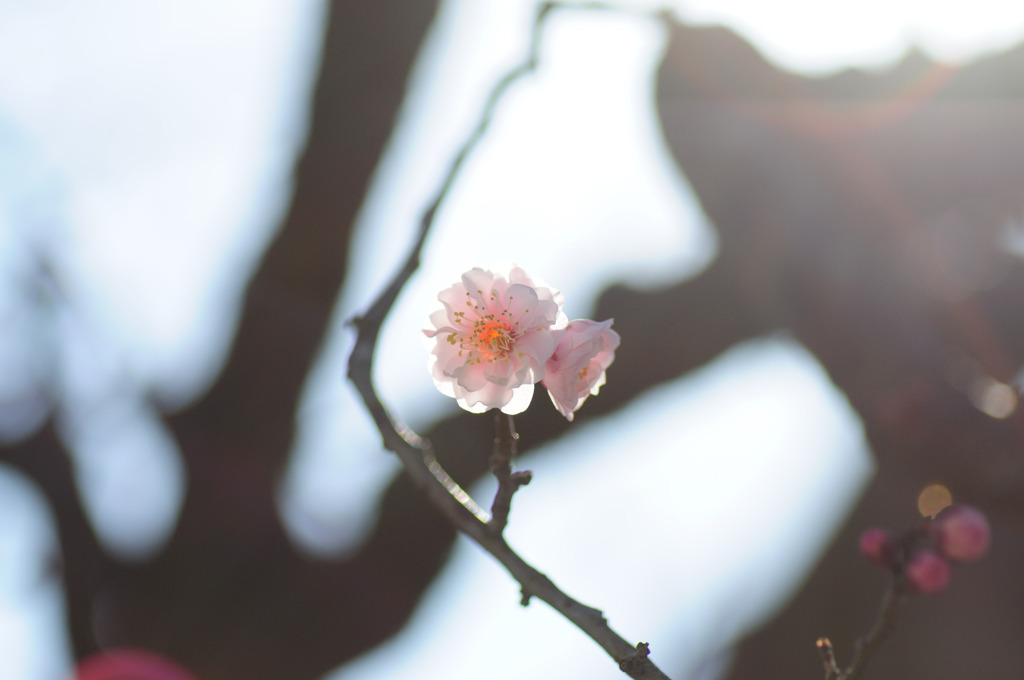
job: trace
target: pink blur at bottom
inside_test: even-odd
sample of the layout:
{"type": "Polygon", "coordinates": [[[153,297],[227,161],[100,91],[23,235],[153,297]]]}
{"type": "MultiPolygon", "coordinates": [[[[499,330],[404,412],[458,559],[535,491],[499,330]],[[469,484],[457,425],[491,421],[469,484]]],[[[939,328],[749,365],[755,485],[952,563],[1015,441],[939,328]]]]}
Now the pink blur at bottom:
{"type": "Polygon", "coordinates": [[[141,649],[121,648],[101,651],[80,662],[68,680],[198,680],[194,675],[172,661],[156,653],[141,649]]]}

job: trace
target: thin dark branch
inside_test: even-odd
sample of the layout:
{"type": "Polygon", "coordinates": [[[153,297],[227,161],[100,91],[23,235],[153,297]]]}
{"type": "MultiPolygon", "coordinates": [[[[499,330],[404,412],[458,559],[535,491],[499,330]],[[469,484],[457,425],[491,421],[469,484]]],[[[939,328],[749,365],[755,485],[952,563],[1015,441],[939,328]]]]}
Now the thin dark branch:
{"type": "MultiPolygon", "coordinates": [[[[532,32],[529,53],[525,61],[498,81],[487,100],[480,121],[456,156],[435,198],[422,217],[418,236],[402,266],[392,281],[362,317],[353,320],[358,332],[355,345],[349,360],[349,378],[357,389],[382,436],[385,447],[398,455],[407,472],[436,508],[452,522],[457,529],[474,540],[497,559],[521,585],[524,605],[534,596],[545,601],[599,644],[630,677],[648,680],[668,680],[667,676],[650,661],[648,643],[632,645],[610,628],[601,611],[578,602],[564,593],[546,576],[520,558],[491,525],[486,514],[443,470],[430,451],[429,444],[392,417],[379,399],[371,375],[376,343],[384,320],[402,289],[419,265],[421,252],[437,211],[447,196],[465,161],[486,132],[500,98],[516,80],[535,70],[540,36],[546,18],[561,5],[546,3],[539,7],[532,32]]],[[[603,5],[593,5],[590,9],[611,9],[603,5]]]]}
{"type": "Polygon", "coordinates": [[[543,5],[538,13],[532,33],[528,56],[523,63],[509,72],[497,82],[486,100],[480,120],[456,155],[434,199],[421,217],[417,239],[405,262],[388,287],[377,299],[363,317],[353,320],[359,329],[360,340],[366,335],[368,341],[361,349],[357,342],[355,351],[372,349],[384,318],[393,305],[399,294],[418,267],[422,250],[438,209],[447,197],[466,160],[489,129],[497,104],[505,93],[517,80],[535,70],[539,44],[539,37],[544,20],[551,9],[551,5],[543,5]]]}
{"type": "Polygon", "coordinates": [[[897,577],[892,583],[886,592],[877,618],[871,630],[857,641],[855,648],[854,658],[843,674],[842,680],[855,680],[860,677],[870,657],[887,638],[894,626],[896,618],[906,601],[907,597],[903,587],[897,577]]]}
{"type": "Polygon", "coordinates": [[[856,680],[860,678],[871,656],[887,638],[894,626],[896,618],[906,601],[908,595],[900,578],[896,577],[886,591],[877,617],[871,629],[856,642],[853,661],[843,670],[839,669],[832,644],[828,638],[820,638],[816,643],[825,668],[825,680],[856,680]]]}

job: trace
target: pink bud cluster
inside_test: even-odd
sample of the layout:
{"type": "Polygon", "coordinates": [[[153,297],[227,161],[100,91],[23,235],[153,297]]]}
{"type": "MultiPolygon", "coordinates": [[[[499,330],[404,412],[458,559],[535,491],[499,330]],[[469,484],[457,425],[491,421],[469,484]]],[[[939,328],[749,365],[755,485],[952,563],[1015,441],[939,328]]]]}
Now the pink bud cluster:
{"type": "Polygon", "coordinates": [[[612,320],[597,322],[585,319],[569,321],[563,312],[561,293],[531,279],[517,266],[505,272],[494,272],[477,268],[463,274],[461,281],[437,295],[443,307],[431,314],[430,321],[434,328],[423,331],[432,342],[430,370],[436,386],[443,394],[455,398],[463,409],[476,413],[495,407],[508,414],[523,412],[531,401],[535,384],[540,383],[546,388],[556,409],[570,421],[588,396],[598,393],[620,341],[618,334],[611,329],[612,320]]]}
{"type": "Polygon", "coordinates": [[[943,591],[948,587],[952,574],[952,564],[978,560],[987,553],[991,539],[991,529],[985,514],[973,506],[958,504],[946,508],[933,520],[929,520],[898,538],[878,527],[869,528],[860,537],[859,548],[862,555],[871,563],[904,578],[906,584],[911,590],[924,594],[935,594],[943,591]]]}

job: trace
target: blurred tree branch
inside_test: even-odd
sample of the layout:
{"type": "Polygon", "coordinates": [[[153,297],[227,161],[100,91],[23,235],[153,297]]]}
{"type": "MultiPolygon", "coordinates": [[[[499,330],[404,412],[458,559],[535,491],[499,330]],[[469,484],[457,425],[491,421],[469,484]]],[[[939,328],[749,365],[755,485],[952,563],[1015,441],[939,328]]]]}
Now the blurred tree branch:
{"type": "MultiPolygon", "coordinates": [[[[814,659],[780,652],[806,644],[827,629],[853,640],[865,613],[863,593],[872,587],[851,552],[863,527],[913,513],[913,500],[926,484],[940,479],[959,498],[980,504],[1016,532],[1024,509],[1024,414],[1019,407],[1001,419],[981,411],[978,395],[983,386],[1014,382],[1024,360],[1019,297],[1022,263],[1003,249],[1007,228],[1024,214],[1023,47],[952,69],[913,53],[887,72],[848,71],[821,78],[805,78],[778,70],[741,39],[724,28],[696,28],[676,25],[658,77],[657,105],[667,143],[720,234],[720,263],[749,310],[766,326],[787,330],[813,352],[862,418],[878,470],[857,508],[797,597],[774,621],[741,645],[728,678],[815,677],[814,659]]],[[[936,616],[936,601],[915,607],[897,634],[901,642],[880,651],[872,678],[996,676],[1024,668],[1022,650],[996,642],[1007,629],[1020,630],[1020,622],[997,607],[982,614],[963,582],[943,599],[949,609],[936,616]],[[985,635],[943,622],[968,620],[985,635]],[[929,653],[906,653],[929,639],[929,653]]],[[[997,592],[1011,592],[1022,551],[1008,548],[973,571],[997,592]]]]}
{"type": "MultiPolygon", "coordinates": [[[[79,658],[100,646],[127,645],[152,648],[180,661],[202,678],[315,678],[396,631],[433,575],[416,567],[419,549],[404,536],[372,540],[363,553],[345,563],[315,562],[297,552],[281,527],[275,502],[277,483],[289,455],[299,394],[320,348],[345,272],[352,224],[405,94],[406,78],[436,8],[436,0],[403,3],[355,0],[331,3],[313,104],[310,133],[297,167],[291,208],[247,289],[241,321],[227,364],[208,394],[186,410],[166,418],[188,470],[188,491],[174,535],[162,553],[144,563],[122,563],[105,555],[86,521],[67,456],[51,422],[27,443],[2,451],[4,460],[24,469],[41,487],[55,513],[60,540],[71,640],[79,658]],[[387,573],[399,583],[382,599],[350,585],[369,581],[387,573]]],[[[432,534],[427,529],[419,534],[428,543],[432,534]]]]}

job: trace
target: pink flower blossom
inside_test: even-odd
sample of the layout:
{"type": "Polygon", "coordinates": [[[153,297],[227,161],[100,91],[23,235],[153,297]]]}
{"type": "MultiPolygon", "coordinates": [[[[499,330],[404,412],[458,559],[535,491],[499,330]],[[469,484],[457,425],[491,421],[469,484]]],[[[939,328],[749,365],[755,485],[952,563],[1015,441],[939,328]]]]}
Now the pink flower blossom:
{"type": "Polygon", "coordinates": [[[475,413],[496,407],[509,414],[521,413],[529,404],[533,393],[533,385],[545,377],[546,365],[556,346],[555,328],[567,321],[561,310],[562,298],[558,291],[536,284],[518,267],[513,267],[506,277],[477,267],[464,274],[461,281],[437,295],[444,307],[430,315],[430,321],[435,330],[424,330],[426,337],[437,339],[431,354],[431,373],[439,391],[456,399],[462,408],[475,413]]]}
{"type": "Polygon", "coordinates": [[[547,389],[554,405],[569,421],[573,421],[574,413],[591,394],[597,395],[600,388],[605,382],[605,372],[614,359],[614,350],[619,346],[620,336],[611,327],[613,320],[598,322],[587,320],[573,320],[560,334],[557,346],[547,364],[547,371],[543,384],[547,389]]]}

